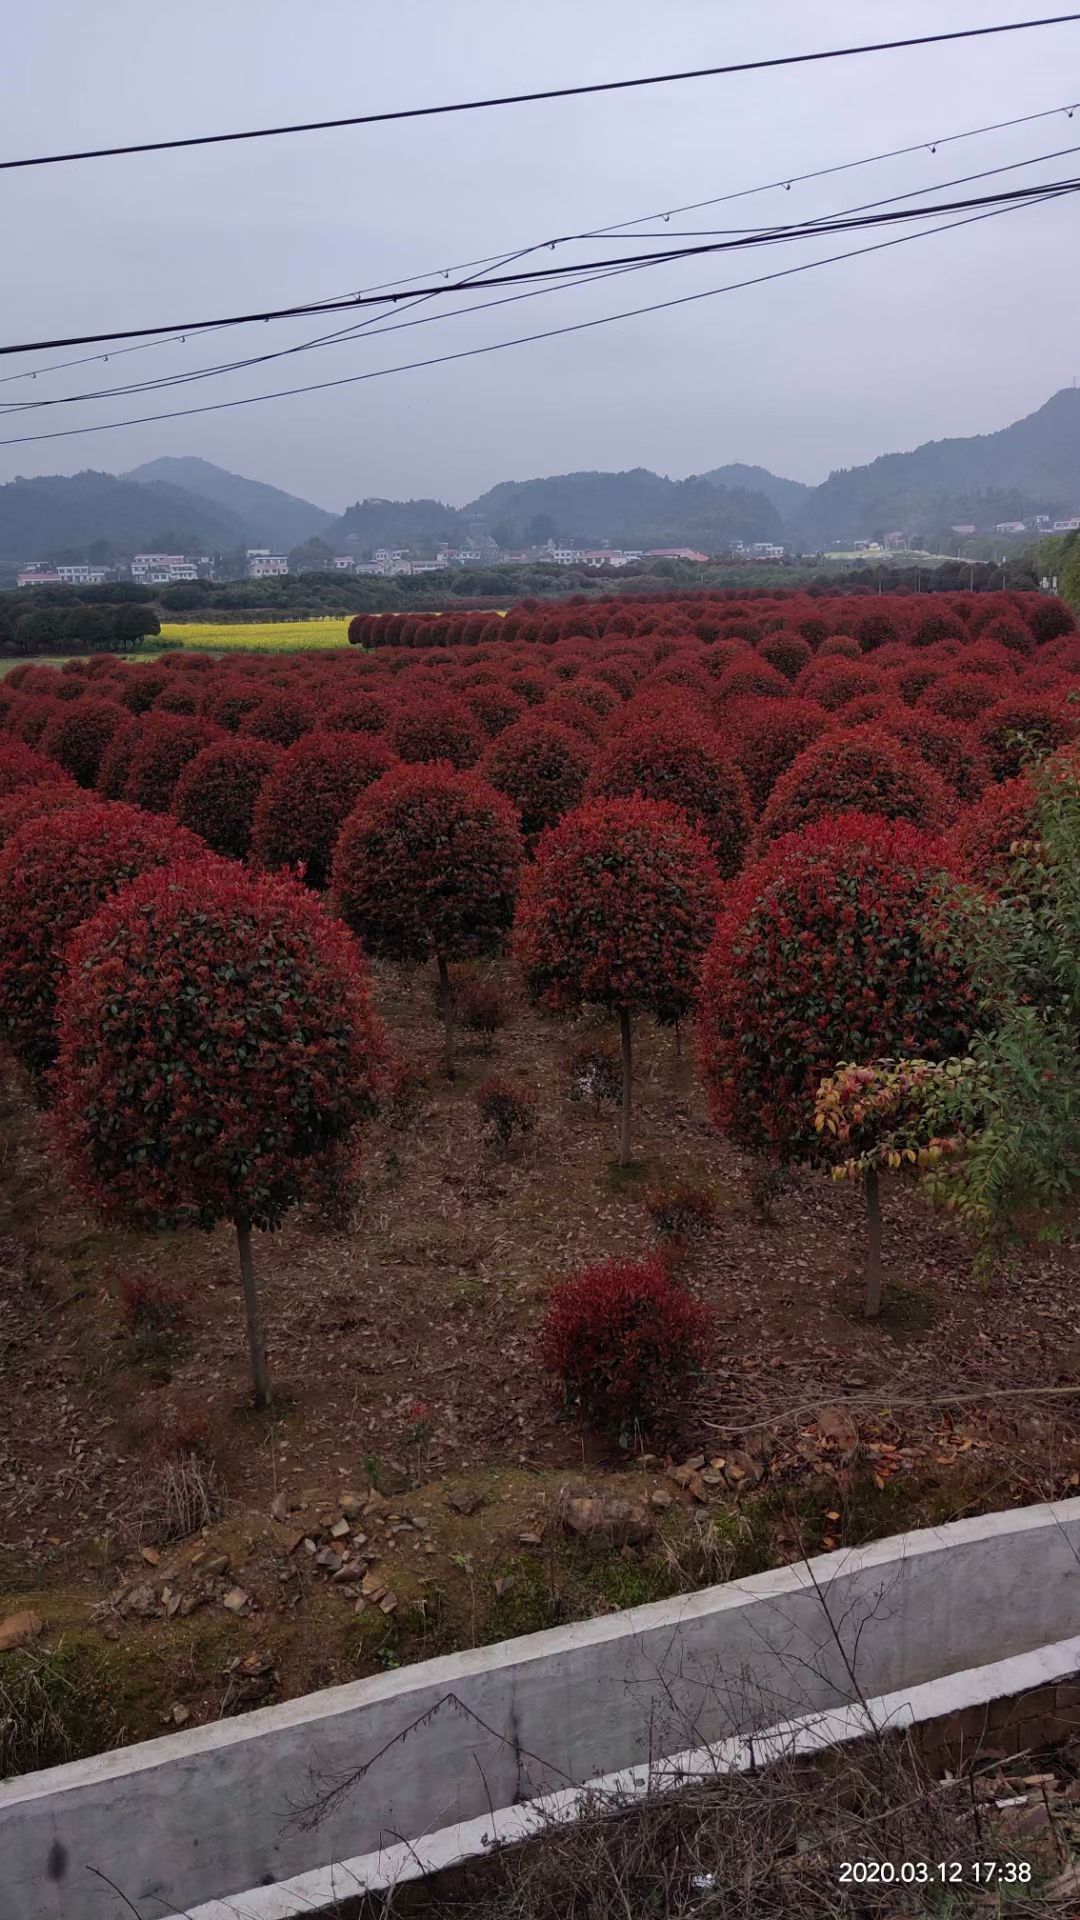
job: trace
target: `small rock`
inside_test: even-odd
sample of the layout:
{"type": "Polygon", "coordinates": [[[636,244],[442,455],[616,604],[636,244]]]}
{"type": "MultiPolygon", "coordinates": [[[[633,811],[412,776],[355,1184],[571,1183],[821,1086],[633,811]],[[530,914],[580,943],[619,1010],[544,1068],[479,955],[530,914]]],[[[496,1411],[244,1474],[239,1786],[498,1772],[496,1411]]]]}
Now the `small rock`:
{"type": "Polygon", "coordinates": [[[512,1590],[516,1583],[513,1575],[496,1578],[494,1585],[496,1595],[501,1598],[512,1590]]]}
{"type": "Polygon", "coordinates": [[[191,1719],[190,1709],[182,1703],[176,1703],[171,1710],[170,1716],[173,1726],[182,1727],[191,1719]]]}
{"type": "Polygon", "coordinates": [[[375,1601],[379,1600],[386,1591],[386,1584],[374,1573],[369,1572],[363,1578],[361,1585],[362,1592],[366,1598],[375,1601]]]}
{"type": "Polygon", "coordinates": [[[357,1597],[354,1608],[354,1614],[359,1615],[365,1613],[369,1604],[368,1600],[362,1597],[357,1597]]]}
{"type": "Polygon", "coordinates": [[[646,1511],[627,1500],[597,1496],[571,1496],[562,1501],[560,1517],[567,1530],[595,1545],[620,1547],[644,1543],[652,1531],[652,1524],[646,1511]]]}
{"type": "Polygon", "coordinates": [[[148,1585],[140,1585],[131,1589],[123,1604],[123,1612],[132,1614],[138,1618],[150,1618],[158,1612],[158,1605],[155,1591],[148,1585]]]}
{"type": "Polygon", "coordinates": [[[145,1546],[141,1548],[141,1556],[146,1563],[153,1567],[159,1566],[161,1557],[160,1553],[152,1547],[145,1546]]]}
{"type": "Polygon", "coordinates": [[[520,1544],[530,1547],[540,1547],[542,1544],[542,1534],[531,1531],[526,1531],[519,1534],[518,1539],[520,1544]]]}
{"type": "Polygon", "coordinates": [[[706,1464],[706,1458],[704,1453],[697,1453],[686,1460],[682,1465],[693,1473],[702,1470],[706,1464]]]}
{"type": "Polygon", "coordinates": [[[6,1617],[0,1624],[0,1652],[24,1645],[36,1638],[42,1630],[42,1621],[39,1615],[31,1611],[25,1611],[6,1617]]]}
{"type": "Polygon", "coordinates": [[[764,1477],[765,1469],[765,1461],[747,1452],[737,1450],[728,1456],[724,1468],[724,1475],[729,1485],[737,1487],[757,1485],[764,1477]]]}
{"type": "Polygon", "coordinates": [[[672,1469],[669,1476],[680,1488],[687,1489],[697,1476],[697,1470],[687,1465],[683,1465],[672,1469]]]}
{"type": "Polygon", "coordinates": [[[694,1500],[700,1503],[707,1503],[710,1496],[701,1474],[696,1473],[691,1476],[686,1488],[694,1500]]]}
{"type": "Polygon", "coordinates": [[[445,1498],[446,1506],[464,1516],[469,1516],[487,1504],[485,1493],[472,1489],[464,1488],[449,1492],[445,1498]]]}
{"type": "Polygon", "coordinates": [[[316,1555],[318,1551],[317,1545],[314,1539],[309,1536],[303,1536],[303,1547],[310,1555],[316,1555]]]}
{"type": "Polygon", "coordinates": [[[332,1575],[332,1579],[335,1584],[343,1585],[361,1583],[366,1574],[363,1563],[349,1562],[344,1564],[332,1575]]]}
{"type": "Polygon", "coordinates": [[[369,1491],[362,1494],[350,1491],[343,1493],[339,1502],[340,1513],[344,1519],[351,1520],[360,1517],[370,1496],[369,1491]]]}
{"type": "Polygon", "coordinates": [[[207,1561],[202,1570],[207,1576],[213,1578],[222,1577],[228,1573],[230,1564],[229,1557],[225,1555],[219,1555],[207,1561]]]}
{"type": "Polygon", "coordinates": [[[342,1564],[342,1555],[333,1549],[327,1547],[316,1552],[315,1565],[333,1574],[339,1570],[342,1564]]]}
{"type": "Polygon", "coordinates": [[[390,1502],[373,1489],[364,1504],[362,1511],[365,1517],[379,1517],[388,1513],[390,1509],[390,1502]]]}
{"type": "Polygon", "coordinates": [[[274,1497],[271,1503],[270,1512],[272,1519],[280,1524],[287,1524],[292,1508],[292,1504],[284,1491],[280,1491],[274,1497]]]}
{"type": "Polygon", "coordinates": [[[427,1517],[418,1515],[414,1515],[411,1520],[411,1525],[414,1531],[422,1532],[426,1530],[430,1524],[427,1517]]]}
{"type": "Polygon", "coordinates": [[[652,1492],[649,1497],[651,1506],[660,1510],[668,1509],[673,1503],[673,1497],[667,1490],[657,1489],[652,1492]]]}
{"type": "Polygon", "coordinates": [[[238,1615],[248,1610],[250,1597],[244,1590],[238,1587],[234,1587],[225,1594],[222,1605],[232,1613],[238,1615]]]}
{"type": "Polygon", "coordinates": [[[350,1535],[351,1529],[348,1519],[343,1517],[334,1523],[329,1530],[332,1539],[344,1539],[350,1535]]]}
{"type": "Polygon", "coordinates": [[[396,1609],[398,1603],[396,1595],[391,1591],[385,1591],[377,1603],[380,1609],[383,1613],[388,1615],[396,1609]]]}

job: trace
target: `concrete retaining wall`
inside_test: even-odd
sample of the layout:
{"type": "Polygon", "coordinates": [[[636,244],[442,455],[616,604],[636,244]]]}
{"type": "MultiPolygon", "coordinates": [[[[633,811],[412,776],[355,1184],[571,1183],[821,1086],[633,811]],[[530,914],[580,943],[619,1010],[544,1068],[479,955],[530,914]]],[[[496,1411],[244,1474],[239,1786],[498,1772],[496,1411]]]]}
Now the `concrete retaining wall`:
{"type": "Polygon", "coordinates": [[[535,1797],[790,1721],[839,1710],[1066,1639],[1080,1628],[1080,1499],[963,1521],[826,1556],[730,1585],[435,1661],[0,1785],[0,1879],[6,1920],[130,1920],[130,1902],[148,1920],[242,1894],[234,1913],[298,1910],[251,1900],[257,1890],[471,1822],[535,1797]]]}

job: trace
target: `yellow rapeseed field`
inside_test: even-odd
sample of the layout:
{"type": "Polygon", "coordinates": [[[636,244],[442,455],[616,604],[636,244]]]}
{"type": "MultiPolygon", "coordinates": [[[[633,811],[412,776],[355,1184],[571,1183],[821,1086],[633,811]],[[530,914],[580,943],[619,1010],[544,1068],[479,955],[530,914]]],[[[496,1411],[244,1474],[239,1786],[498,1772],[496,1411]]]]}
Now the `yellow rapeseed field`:
{"type": "Polygon", "coordinates": [[[348,616],[338,616],[319,619],[243,624],[226,624],[194,622],[162,624],[161,639],[181,642],[186,649],[221,652],[248,651],[284,653],[347,647],[348,616]]]}

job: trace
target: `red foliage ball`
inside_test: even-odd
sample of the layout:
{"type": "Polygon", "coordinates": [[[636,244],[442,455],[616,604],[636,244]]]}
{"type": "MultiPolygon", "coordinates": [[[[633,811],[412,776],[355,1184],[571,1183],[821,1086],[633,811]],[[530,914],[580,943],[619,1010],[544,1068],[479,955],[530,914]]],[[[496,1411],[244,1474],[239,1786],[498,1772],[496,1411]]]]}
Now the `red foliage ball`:
{"type": "Polygon", "coordinates": [[[282,750],[263,740],[231,737],[203,748],[185,767],[174,789],[170,811],[180,824],[198,835],[212,851],[225,858],[244,859],[249,851],[256,802],[267,778],[281,757],[282,750]]]}
{"type": "Polygon", "coordinates": [[[203,853],[199,840],[176,824],[121,804],[86,801],[86,805],[27,821],[0,852],[0,1024],[20,1061],[37,1075],[52,1061],[55,1043],[55,1006],[66,943],[75,929],[95,912],[103,900],[149,869],[203,853]]]}
{"type": "Polygon", "coordinates": [[[904,823],[850,815],[820,822],[782,840],[731,885],[705,966],[700,1005],[701,1055],[716,1123],[741,1145],[791,1158],[813,1158],[821,1146],[814,1128],[814,1098],[820,1079],[841,1063],[910,1054],[939,1059],[964,1050],[976,1016],[973,992],[956,965],[934,956],[930,940],[938,913],[944,856],[937,845],[904,823]]]}
{"type": "Polygon", "coordinates": [[[859,697],[876,693],[882,687],[882,678],[876,669],[860,660],[819,656],[799,675],[795,690],[800,698],[816,700],[826,711],[837,712],[859,697]]]}
{"type": "Polygon", "coordinates": [[[0,800],[20,789],[41,784],[56,785],[64,779],[55,762],[18,740],[2,739],[0,743],[0,800]]]}
{"type": "Polygon", "coordinates": [[[250,874],[203,851],[201,859],[145,876],[105,904],[72,941],[60,1009],[56,1125],[77,1177],[104,1213],[141,1228],[211,1227],[220,1218],[274,1227],[297,1194],[305,1168],[371,1110],[385,1052],[371,1009],[362,957],[350,937],[292,882],[250,874]]]}
{"type": "Polygon", "coordinates": [[[641,719],[611,740],[594,765],[587,790],[593,795],[608,798],[628,797],[636,794],[647,800],[666,801],[680,808],[709,845],[722,879],[730,878],[740,867],[752,827],[752,805],[746,779],[715,734],[689,716],[664,715],[648,720],[641,719]]]}
{"type": "Polygon", "coordinates": [[[945,838],[950,857],[959,873],[972,884],[980,886],[999,882],[1008,870],[1013,842],[1031,839],[1036,827],[1037,795],[1028,775],[1023,774],[989,786],[978,801],[960,816],[945,838]]]}
{"type": "Polygon", "coordinates": [[[102,753],[95,788],[100,797],[107,800],[120,800],[124,794],[133,754],[139,738],[143,723],[142,718],[129,716],[127,723],[117,728],[102,753]]]}
{"type": "Polygon", "coordinates": [[[489,749],[480,767],[483,777],[517,809],[523,834],[531,841],[578,805],[583,795],[592,760],[591,746],[580,733],[546,719],[545,714],[529,714],[502,733],[489,749]]]}
{"type": "Polygon", "coordinates": [[[254,815],[251,849],[255,863],[268,869],[297,868],[309,886],[325,887],[336,838],[361,794],[395,765],[395,755],[382,739],[370,734],[314,732],[303,737],[284,753],[262,788],[254,815]]]}
{"type": "Polygon", "coordinates": [[[58,712],[63,711],[59,702],[43,694],[29,693],[22,696],[11,708],[7,717],[7,729],[14,737],[28,747],[37,748],[47,727],[58,712]]]}
{"type": "Polygon", "coordinates": [[[920,706],[909,708],[899,701],[884,703],[875,722],[915,749],[923,759],[942,779],[961,805],[968,805],[979,797],[991,779],[989,763],[967,728],[951,725],[920,706]]]}
{"type": "Polygon", "coordinates": [[[393,708],[389,700],[377,693],[359,689],[345,694],[332,704],[321,721],[321,726],[328,731],[385,734],[391,723],[393,708]]]}
{"type": "Polygon", "coordinates": [[[143,716],[133,748],[122,798],[153,813],[167,813],[177,783],[185,767],[205,747],[220,737],[209,723],[198,718],[156,713],[143,716]]]}
{"type": "Polygon", "coordinates": [[[390,728],[391,743],[402,760],[410,764],[421,764],[442,761],[459,770],[473,767],[482,753],[484,741],[480,727],[464,703],[444,698],[413,702],[397,715],[390,728]]]}
{"type": "Polygon", "coordinates": [[[1042,757],[1075,738],[1080,727],[1080,711],[1066,705],[1059,696],[1015,694],[1002,699],[986,711],[977,727],[977,738],[989,760],[994,778],[1001,781],[1018,776],[1031,759],[1042,757]]]}
{"type": "Polygon", "coordinates": [[[586,1418],[601,1429],[627,1433],[636,1423],[648,1425],[676,1423],[693,1382],[704,1366],[711,1316],[707,1308],[673,1282],[656,1258],[639,1262],[615,1261],[589,1268],[554,1288],[543,1329],[544,1364],[561,1381],[567,1399],[579,1405],[586,1418]]]}
{"type": "Polygon", "coordinates": [[[267,696],[241,720],[239,731],[241,735],[258,739],[283,747],[290,746],[315,725],[315,713],[307,700],[285,691],[267,696]]]}
{"type": "Polygon", "coordinates": [[[929,685],[918,701],[919,707],[948,721],[962,725],[970,725],[1001,698],[1000,682],[987,676],[962,672],[942,674],[929,685]]]}
{"type": "Polygon", "coordinates": [[[917,752],[878,726],[868,725],[843,733],[833,732],[807,747],[777,782],[763,812],[759,827],[760,845],[807,826],[825,817],[855,811],[901,820],[928,831],[938,831],[952,816],[954,808],[945,784],[917,752]]]}
{"type": "Polygon", "coordinates": [[[63,781],[53,784],[41,783],[17,789],[0,802],[0,850],[27,821],[69,810],[73,807],[87,804],[90,797],[72,783],[63,781]]]}
{"type": "Polygon", "coordinates": [[[810,644],[798,633],[781,631],[767,637],[759,643],[756,650],[760,658],[792,683],[814,657],[810,644]]]}
{"type": "Polygon", "coordinates": [[[51,758],[83,788],[93,788],[96,783],[102,757],[117,730],[129,723],[129,715],[116,701],[86,696],[73,707],[65,707],[53,717],[42,736],[41,750],[51,758]]]}
{"type": "Polygon", "coordinates": [[[135,664],[126,669],[118,686],[117,701],[135,715],[140,715],[150,710],[159,695],[169,683],[169,677],[163,668],[155,665],[135,664]]]}
{"type": "Polygon", "coordinates": [[[513,942],[531,993],[558,1008],[588,1002],[616,1011],[648,1011],[669,1022],[683,1017],[695,998],[701,961],[715,921],[719,877],[706,843],[680,812],[664,803],[633,798],[588,801],[540,839],[534,866],[525,874],[513,942]]]}
{"type": "Polygon", "coordinates": [[[153,704],[153,711],[164,712],[190,717],[200,711],[200,701],[195,687],[178,681],[174,675],[169,683],[156,698],[153,704]]]}
{"type": "Polygon", "coordinates": [[[480,956],[497,948],[511,924],[523,851],[516,813],[507,799],[476,774],[439,763],[395,768],[366,790],[344,824],[333,858],[332,882],[340,914],[374,952],[415,964],[434,956],[444,961],[480,956]]]}
{"type": "Polygon", "coordinates": [[[720,676],[717,683],[716,698],[719,706],[726,702],[747,697],[780,699],[790,697],[791,687],[789,680],[762,658],[747,652],[746,658],[736,657],[720,676]]]}
{"type": "Polygon", "coordinates": [[[795,697],[783,703],[768,699],[736,701],[721,715],[724,734],[733,756],[747,780],[755,815],[760,813],[778,779],[804,749],[824,734],[832,724],[818,704],[795,697]]]}

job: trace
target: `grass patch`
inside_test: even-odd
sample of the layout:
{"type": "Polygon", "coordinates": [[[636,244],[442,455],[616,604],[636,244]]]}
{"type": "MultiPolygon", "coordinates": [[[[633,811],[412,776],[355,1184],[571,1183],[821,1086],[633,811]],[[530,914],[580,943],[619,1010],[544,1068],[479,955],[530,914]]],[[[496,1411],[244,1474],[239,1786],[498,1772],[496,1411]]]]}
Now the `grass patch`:
{"type": "Polygon", "coordinates": [[[0,1656],[0,1778],[10,1778],[100,1753],[122,1744],[127,1734],[117,1712],[105,1657],[93,1658],[86,1650],[61,1643],[54,1651],[14,1650],[0,1656]]]}

